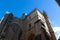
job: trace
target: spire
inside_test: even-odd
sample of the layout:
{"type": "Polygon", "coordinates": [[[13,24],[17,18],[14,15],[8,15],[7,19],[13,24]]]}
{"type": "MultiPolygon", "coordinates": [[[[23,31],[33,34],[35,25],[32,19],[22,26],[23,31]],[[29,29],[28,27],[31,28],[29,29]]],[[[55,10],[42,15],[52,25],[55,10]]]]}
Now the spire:
{"type": "Polygon", "coordinates": [[[28,14],[24,13],[23,14],[21,19],[25,19],[27,15],[28,14]]]}

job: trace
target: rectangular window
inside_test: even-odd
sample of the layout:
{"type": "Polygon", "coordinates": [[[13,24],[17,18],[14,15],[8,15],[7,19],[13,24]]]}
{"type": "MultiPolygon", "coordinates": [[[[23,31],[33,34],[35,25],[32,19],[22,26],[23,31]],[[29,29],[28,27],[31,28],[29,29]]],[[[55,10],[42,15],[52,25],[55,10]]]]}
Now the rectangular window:
{"type": "Polygon", "coordinates": [[[31,28],[31,24],[29,24],[29,29],[28,29],[30,32],[31,28]]]}

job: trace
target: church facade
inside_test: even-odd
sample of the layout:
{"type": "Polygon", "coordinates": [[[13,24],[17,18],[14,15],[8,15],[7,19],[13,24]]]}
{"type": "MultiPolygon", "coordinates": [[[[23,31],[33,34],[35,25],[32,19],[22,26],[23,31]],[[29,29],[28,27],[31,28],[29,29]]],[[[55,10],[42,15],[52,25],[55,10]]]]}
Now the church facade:
{"type": "Polygon", "coordinates": [[[48,17],[46,13],[46,12],[43,11],[43,13],[41,12],[36,8],[34,10],[27,15],[24,13],[21,18],[19,18],[15,17],[12,13],[6,12],[6,13],[0,21],[0,40],[56,40],[56,38],[53,30],[48,17]]]}

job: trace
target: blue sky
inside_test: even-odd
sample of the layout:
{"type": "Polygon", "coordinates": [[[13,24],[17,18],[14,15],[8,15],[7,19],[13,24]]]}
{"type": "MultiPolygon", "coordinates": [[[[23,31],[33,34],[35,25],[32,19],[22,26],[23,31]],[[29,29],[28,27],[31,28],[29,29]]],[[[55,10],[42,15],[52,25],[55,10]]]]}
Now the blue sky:
{"type": "MultiPolygon", "coordinates": [[[[42,13],[44,9],[45,10],[47,14],[48,15],[50,20],[53,27],[53,28],[56,27],[60,27],[60,8],[56,2],[54,1],[56,0],[0,0],[0,19],[3,17],[6,11],[12,12],[14,15],[14,16],[19,17],[21,17],[23,13],[27,13],[27,14],[33,10],[34,8],[38,8],[42,13]]],[[[60,34],[60,33],[59,32],[59,34],[60,34]]]]}

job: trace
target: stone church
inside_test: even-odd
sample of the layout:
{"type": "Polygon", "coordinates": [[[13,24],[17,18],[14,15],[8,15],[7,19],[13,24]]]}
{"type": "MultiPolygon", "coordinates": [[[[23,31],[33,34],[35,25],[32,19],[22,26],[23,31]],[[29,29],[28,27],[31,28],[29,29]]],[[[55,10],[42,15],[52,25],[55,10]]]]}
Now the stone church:
{"type": "MultiPolygon", "coordinates": [[[[22,16],[23,17],[18,18],[13,15],[12,13],[8,12],[6,12],[2,19],[0,21],[0,40],[56,40],[56,38],[53,30],[48,17],[45,11],[41,12],[40,12],[36,7],[33,11],[28,14],[28,15],[24,13],[22,16]]],[[[1,15],[0,14],[0,16],[1,16],[1,15]]]]}

